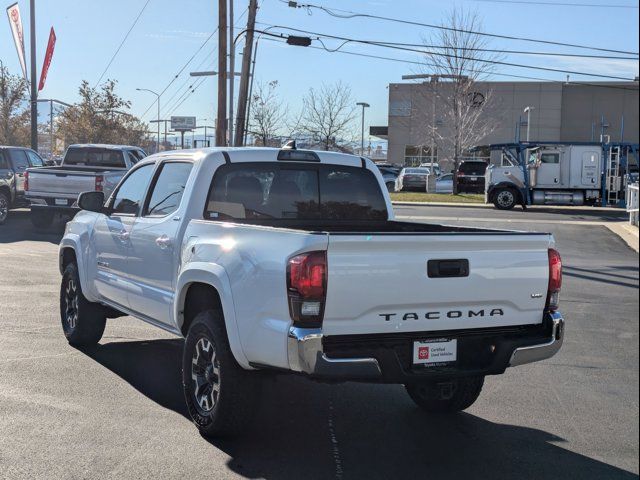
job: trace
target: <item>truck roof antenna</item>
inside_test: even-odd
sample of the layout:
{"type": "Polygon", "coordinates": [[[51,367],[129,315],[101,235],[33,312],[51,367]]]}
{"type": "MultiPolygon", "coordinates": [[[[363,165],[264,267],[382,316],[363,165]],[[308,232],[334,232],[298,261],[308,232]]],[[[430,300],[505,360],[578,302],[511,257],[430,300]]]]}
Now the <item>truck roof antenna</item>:
{"type": "Polygon", "coordinates": [[[282,149],[295,150],[297,149],[296,142],[295,140],[289,140],[289,141],[285,143],[282,147],[282,149]]]}

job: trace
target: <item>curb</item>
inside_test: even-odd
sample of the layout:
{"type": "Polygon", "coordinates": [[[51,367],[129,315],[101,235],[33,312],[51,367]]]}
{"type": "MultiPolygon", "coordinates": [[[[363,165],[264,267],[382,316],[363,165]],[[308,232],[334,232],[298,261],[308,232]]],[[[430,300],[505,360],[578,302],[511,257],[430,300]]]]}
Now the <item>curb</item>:
{"type": "Polygon", "coordinates": [[[604,225],[611,231],[618,236],[631,248],[636,252],[640,252],[639,245],[639,232],[638,228],[631,225],[627,223],[621,222],[617,222],[613,223],[605,223],[604,225]]]}
{"type": "MultiPolygon", "coordinates": [[[[493,204],[477,203],[443,202],[421,202],[399,201],[392,201],[392,205],[407,206],[428,206],[451,207],[456,207],[460,208],[464,207],[477,208],[495,208],[493,204]]],[[[581,206],[540,205],[531,205],[526,208],[532,210],[540,209],[557,210],[580,211],[587,211],[620,212],[625,210],[615,207],[603,207],[581,206]]],[[[522,209],[519,205],[513,208],[516,209],[522,209]]]]}

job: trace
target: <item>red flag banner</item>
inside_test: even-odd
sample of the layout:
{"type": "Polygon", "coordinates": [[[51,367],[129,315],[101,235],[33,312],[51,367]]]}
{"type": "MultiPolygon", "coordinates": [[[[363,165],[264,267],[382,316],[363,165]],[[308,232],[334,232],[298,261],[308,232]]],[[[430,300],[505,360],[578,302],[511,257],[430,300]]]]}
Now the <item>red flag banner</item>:
{"type": "Polygon", "coordinates": [[[7,8],[7,13],[14,41],[18,55],[24,78],[27,79],[27,72],[25,58],[24,36],[21,17],[18,3],[16,2],[7,8]]]}
{"type": "Polygon", "coordinates": [[[53,27],[51,27],[48,43],[45,56],[38,88],[38,91],[41,91],[44,87],[46,81],[48,70],[50,66],[55,46],[56,41],[56,37],[55,32],[53,27]]]}

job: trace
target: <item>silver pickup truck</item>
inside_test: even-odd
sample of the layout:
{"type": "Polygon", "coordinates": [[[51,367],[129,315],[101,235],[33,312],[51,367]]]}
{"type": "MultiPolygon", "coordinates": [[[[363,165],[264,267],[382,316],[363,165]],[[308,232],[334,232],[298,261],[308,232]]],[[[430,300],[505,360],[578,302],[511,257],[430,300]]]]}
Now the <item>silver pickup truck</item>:
{"type": "Polygon", "coordinates": [[[133,146],[94,144],[81,144],[68,147],[61,165],[37,169],[28,169],[25,175],[25,195],[31,204],[31,220],[36,228],[46,228],[51,225],[55,214],[74,214],[78,211],[77,200],[79,193],[87,191],[103,191],[107,197],[129,169],[148,155],[141,148],[133,146]]]}

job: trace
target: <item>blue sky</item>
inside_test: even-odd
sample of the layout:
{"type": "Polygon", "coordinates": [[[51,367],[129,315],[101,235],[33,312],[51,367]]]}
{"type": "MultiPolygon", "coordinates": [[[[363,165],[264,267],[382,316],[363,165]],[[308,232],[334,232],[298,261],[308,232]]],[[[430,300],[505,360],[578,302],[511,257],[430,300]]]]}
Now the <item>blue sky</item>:
{"type": "MultiPolygon", "coordinates": [[[[638,10],[636,0],[564,0],[564,3],[580,3],[630,5],[637,8],[593,8],[472,0],[317,0],[310,2],[328,7],[431,23],[441,23],[454,6],[476,10],[483,17],[484,31],[638,52],[638,10]]],[[[36,0],[38,66],[40,70],[50,27],[54,25],[57,35],[57,45],[46,86],[39,96],[76,102],[78,85],[84,78],[94,85],[146,0],[36,0]]],[[[217,25],[217,2],[210,0],[151,0],[105,77],[119,80],[118,93],[132,101],[132,112],[141,115],[155,100],[151,94],[135,91],[137,87],[161,91],[217,25]]],[[[355,101],[366,101],[371,105],[366,124],[387,125],[387,85],[420,68],[415,65],[353,56],[262,41],[259,48],[256,80],[279,80],[281,97],[293,113],[300,109],[301,99],[308,88],[340,80],[351,86],[355,101]]],[[[410,43],[418,43],[431,34],[430,29],[368,19],[338,19],[316,10],[310,15],[304,10],[290,8],[281,0],[261,0],[258,15],[259,28],[276,24],[341,36],[410,43]]],[[[509,56],[507,61],[606,74],[632,78],[638,75],[638,61],[509,56]]],[[[163,115],[193,115],[200,119],[215,117],[217,81],[211,76],[175,110],[163,108],[163,115]]],[[[217,63],[217,34],[199,53],[191,64],[161,98],[166,108],[175,103],[192,83],[187,71],[213,69],[217,63]]],[[[5,14],[0,23],[0,59],[14,73],[21,71],[5,14]]],[[[345,51],[387,56],[410,61],[421,60],[418,54],[352,44],[344,47],[345,51]]],[[[566,48],[494,39],[490,44],[492,48],[546,51],[570,51],[566,48]]],[[[499,72],[564,81],[566,75],[504,67],[499,72]]],[[[246,24],[246,0],[235,0],[236,26],[246,24]]],[[[28,0],[20,0],[26,39],[29,31],[28,0]]],[[[156,117],[155,105],[144,118],[148,120],[156,117]]],[[[575,80],[590,80],[586,77],[571,76],[575,80]]],[[[328,42],[327,46],[338,46],[336,42],[328,42]]],[[[236,61],[239,69],[241,58],[239,54],[236,61]]],[[[5,8],[13,1],[5,0],[5,8]]]]}

